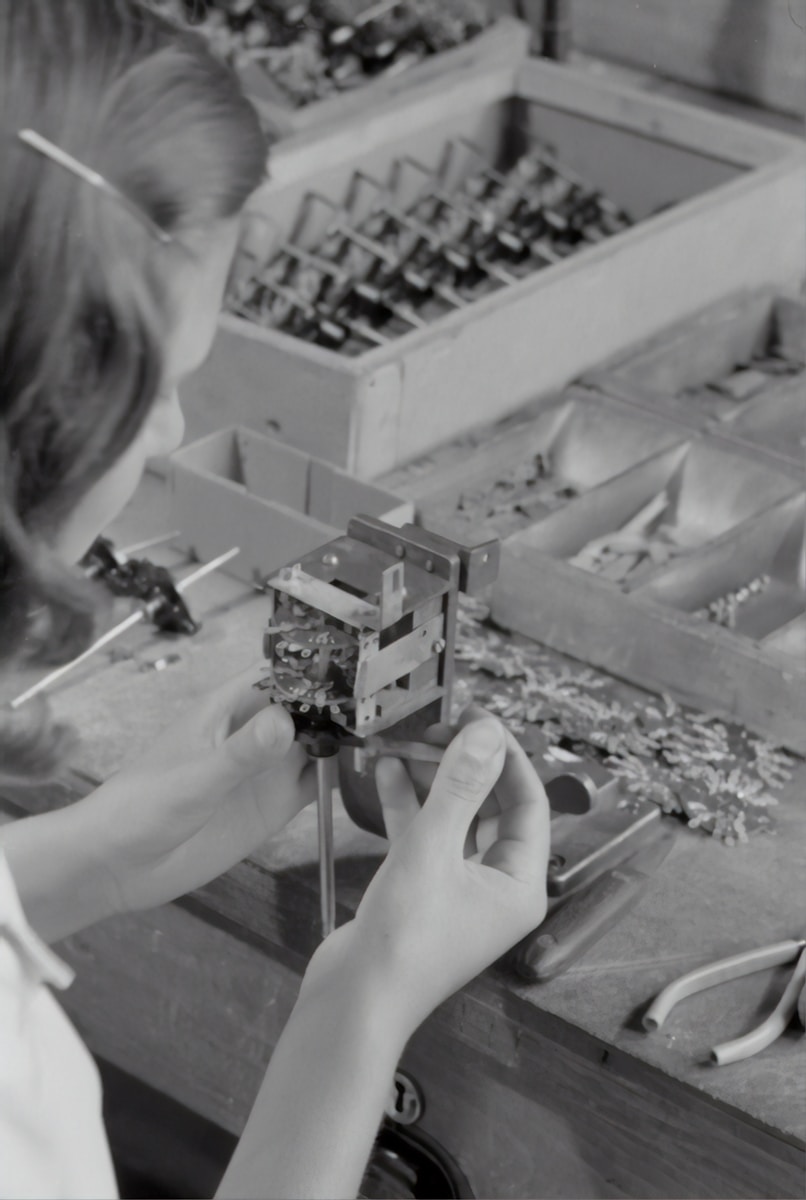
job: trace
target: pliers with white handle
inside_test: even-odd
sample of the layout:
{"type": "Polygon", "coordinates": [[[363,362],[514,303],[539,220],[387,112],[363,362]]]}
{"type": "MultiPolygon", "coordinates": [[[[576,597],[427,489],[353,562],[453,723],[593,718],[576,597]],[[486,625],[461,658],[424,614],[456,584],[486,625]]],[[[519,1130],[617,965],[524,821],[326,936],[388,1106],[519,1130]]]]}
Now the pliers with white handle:
{"type": "Polygon", "coordinates": [[[802,1021],[806,1018],[806,940],[793,939],[736,955],[699,968],[675,980],[659,993],[643,1016],[643,1027],[650,1032],[659,1029],[677,1003],[692,995],[717,985],[769,967],[784,965],[797,959],[793,973],[777,1005],[765,1020],[754,1029],[737,1039],[717,1045],[710,1052],[711,1063],[721,1066],[751,1057],[771,1044],[785,1031],[797,1009],[802,1021]]]}

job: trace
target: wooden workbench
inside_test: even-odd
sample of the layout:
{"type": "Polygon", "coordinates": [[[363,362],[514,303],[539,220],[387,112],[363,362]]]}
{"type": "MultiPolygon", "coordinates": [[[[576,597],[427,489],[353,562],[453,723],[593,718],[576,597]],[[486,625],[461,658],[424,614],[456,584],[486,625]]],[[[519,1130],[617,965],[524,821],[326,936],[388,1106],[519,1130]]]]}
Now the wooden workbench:
{"type": "MultiPolygon", "coordinates": [[[[401,1064],[421,1084],[427,1105],[422,1125],[457,1158],[477,1196],[797,1197],[803,1195],[806,1136],[806,1044],[797,1027],[758,1057],[720,1070],[702,1064],[710,1045],[746,1030],[770,1007],[785,972],[765,972],[693,999],[676,1011],[661,1032],[649,1037],[639,1027],[642,1008],[667,981],[700,962],[803,932],[806,826],[802,769],[777,810],[778,833],[732,849],[681,827],[675,846],[639,905],[576,966],[550,984],[525,987],[502,969],[492,969],[442,1006],[413,1038],[401,1064]]],[[[59,948],[79,974],[63,1002],[96,1054],[233,1134],[241,1130],[317,937],[318,911],[315,816],[307,811],[252,859],[188,898],[151,912],[114,919],[74,937],[59,948]]],[[[217,575],[192,592],[192,609],[205,623],[198,636],[166,645],[145,628],[132,629],[114,655],[93,659],[53,690],[54,709],[79,725],[85,735],[81,769],[101,778],[138,753],[192,695],[258,659],[264,600],[233,580],[217,575]]],[[[347,919],[383,852],[383,842],[359,831],[338,811],[336,832],[339,920],[347,919]]],[[[119,546],[168,527],[160,488],[151,480],[112,532],[119,546]]],[[[6,791],[2,806],[12,816],[70,798],[66,790],[6,791]]]]}

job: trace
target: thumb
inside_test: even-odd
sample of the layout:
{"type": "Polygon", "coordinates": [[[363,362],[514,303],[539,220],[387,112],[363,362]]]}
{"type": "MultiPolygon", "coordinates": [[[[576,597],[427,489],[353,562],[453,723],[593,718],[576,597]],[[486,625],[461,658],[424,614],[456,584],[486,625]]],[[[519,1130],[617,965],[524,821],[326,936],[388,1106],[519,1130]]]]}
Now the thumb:
{"type": "Polygon", "coordinates": [[[502,771],[506,753],[506,742],[504,730],[500,723],[488,717],[466,725],[448,747],[438,769],[424,808],[430,827],[438,826],[443,835],[463,848],[469,828],[483,801],[493,788],[502,771]]]}
{"type": "Polygon", "coordinates": [[[261,710],[247,722],[228,736],[209,761],[208,765],[218,787],[229,789],[269,768],[272,762],[285,757],[294,741],[295,729],[292,718],[281,704],[271,704],[261,710]]]}

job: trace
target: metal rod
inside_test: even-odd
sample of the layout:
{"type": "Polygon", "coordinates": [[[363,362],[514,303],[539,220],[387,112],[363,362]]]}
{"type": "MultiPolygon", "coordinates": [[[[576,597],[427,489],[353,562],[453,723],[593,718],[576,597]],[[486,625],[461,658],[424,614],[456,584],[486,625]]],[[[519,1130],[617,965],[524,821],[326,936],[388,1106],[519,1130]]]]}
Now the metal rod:
{"type": "Polygon", "coordinates": [[[139,609],[103,635],[77,657],[53,671],[10,702],[10,708],[16,709],[49,686],[104,646],[143,619],[146,614],[144,609],[139,609]]]}
{"type": "MultiPolygon", "coordinates": [[[[142,608],[131,614],[116,626],[109,630],[78,656],[55,670],[33,685],[10,702],[10,708],[16,709],[49,686],[141,620],[147,615],[147,610],[142,608]]],[[[212,572],[239,553],[239,548],[235,547],[213,560],[203,565],[175,585],[177,590],[181,593],[204,576],[212,572]]]]}
{"type": "Polygon", "coordinates": [[[202,578],[219,568],[236,556],[240,551],[240,547],[234,547],[212,560],[202,565],[175,585],[178,592],[182,593],[187,588],[202,578]]]}
{"type": "Polygon", "coordinates": [[[134,554],[157,545],[162,544],[179,536],[180,530],[173,530],[166,533],[150,537],[150,538],[121,549],[118,553],[122,557],[127,558],[134,554]]]}
{"type": "Polygon", "coordinates": [[[323,941],[335,928],[335,871],[334,864],[332,796],[334,784],[334,765],[336,761],[334,755],[316,758],[316,768],[318,795],[317,804],[319,857],[320,903],[321,927],[323,941]]]}

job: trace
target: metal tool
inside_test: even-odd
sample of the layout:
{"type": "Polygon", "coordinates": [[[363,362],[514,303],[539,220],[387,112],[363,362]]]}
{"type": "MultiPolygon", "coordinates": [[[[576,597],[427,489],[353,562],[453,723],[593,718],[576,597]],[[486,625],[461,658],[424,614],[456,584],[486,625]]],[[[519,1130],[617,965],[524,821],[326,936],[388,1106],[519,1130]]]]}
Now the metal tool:
{"type": "Polygon", "coordinates": [[[657,835],[661,817],[660,809],[653,803],[626,793],[621,781],[598,762],[568,763],[547,772],[546,763],[533,758],[533,764],[544,783],[552,810],[551,845],[547,883],[548,894],[552,897],[566,896],[589,884],[629,858],[657,835]]]}
{"type": "Polygon", "coordinates": [[[333,791],[336,783],[335,770],[335,757],[332,753],[316,757],[318,846],[319,855],[321,931],[323,940],[335,929],[336,900],[335,895],[335,869],[333,839],[333,812],[332,803],[333,791]]]}
{"type": "MultiPolygon", "coordinates": [[[[116,552],[110,539],[98,536],[80,563],[88,577],[102,580],[112,594],[121,597],[132,597],[142,602],[151,623],[162,632],[192,635],[199,631],[199,627],[175,585],[171,574],[166,567],[157,565],[148,560],[116,552]]],[[[152,539],[152,543],[161,539],[152,539]]]]}
{"type": "Polygon", "coordinates": [[[649,1033],[658,1030],[676,1005],[685,998],[712,987],[770,967],[785,965],[796,960],[794,969],[785,989],[774,1009],[763,1022],[739,1038],[714,1046],[710,1052],[710,1061],[719,1066],[739,1061],[759,1053],[783,1034],[799,1006],[803,1010],[806,985],[806,939],[784,941],[729,957],[701,967],[680,977],[662,990],[650,1005],[643,1017],[643,1026],[649,1033]]]}
{"type": "MultiPolygon", "coordinates": [[[[63,676],[134,625],[149,615],[147,603],[143,603],[139,609],[99,638],[94,643],[78,656],[50,673],[10,702],[10,708],[15,709],[47,688],[63,676]]],[[[197,569],[176,584],[176,590],[181,593],[205,576],[222,566],[240,552],[239,546],[233,548],[197,569]]]]}

